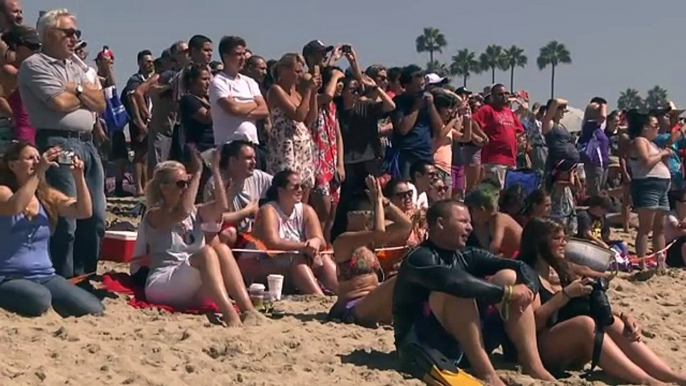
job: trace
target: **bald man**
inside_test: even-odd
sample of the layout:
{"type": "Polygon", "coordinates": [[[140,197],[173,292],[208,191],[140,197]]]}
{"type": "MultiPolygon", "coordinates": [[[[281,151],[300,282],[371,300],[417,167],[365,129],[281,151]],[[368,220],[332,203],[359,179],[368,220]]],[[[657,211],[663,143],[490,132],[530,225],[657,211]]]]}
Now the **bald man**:
{"type": "MultiPolygon", "coordinates": [[[[0,33],[3,33],[7,31],[14,25],[18,25],[23,23],[23,10],[21,2],[18,0],[0,0],[0,33]]],[[[6,58],[7,50],[8,48],[5,42],[0,40],[0,63],[4,64],[4,63],[13,61],[13,58],[6,58]]]]}

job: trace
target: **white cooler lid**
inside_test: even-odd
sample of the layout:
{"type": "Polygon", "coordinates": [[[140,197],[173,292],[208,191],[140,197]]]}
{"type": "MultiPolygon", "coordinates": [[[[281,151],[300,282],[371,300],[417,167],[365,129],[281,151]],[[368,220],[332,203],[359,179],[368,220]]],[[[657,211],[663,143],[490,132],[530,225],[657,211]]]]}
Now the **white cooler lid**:
{"type": "Polygon", "coordinates": [[[137,232],[127,231],[106,231],[105,236],[105,238],[120,240],[131,241],[135,241],[137,238],[137,232]]]}

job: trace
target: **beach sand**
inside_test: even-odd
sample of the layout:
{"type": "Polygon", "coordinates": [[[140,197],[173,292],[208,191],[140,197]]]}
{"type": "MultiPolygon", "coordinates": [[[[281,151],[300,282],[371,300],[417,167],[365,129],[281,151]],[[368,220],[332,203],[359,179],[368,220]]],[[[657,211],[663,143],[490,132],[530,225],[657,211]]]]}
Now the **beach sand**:
{"type": "MultiPolygon", "coordinates": [[[[0,386],[55,385],[325,385],[422,385],[419,381],[406,379],[396,369],[392,328],[368,329],[356,326],[324,322],[325,315],[335,300],[310,297],[293,297],[277,303],[287,314],[281,319],[268,321],[264,326],[229,329],[217,325],[215,316],[175,314],[154,310],[137,310],[127,305],[126,296],[111,295],[104,300],[107,309],[105,316],[61,319],[53,310],[43,317],[30,319],[0,311],[0,386]]],[[[686,272],[674,270],[666,276],[656,276],[647,281],[631,281],[626,274],[614,280],[609,295],[614,307],[630,312],[641,322],[647,344],[679,369],[686,361],[686,348],[683,344],[686,333],[683,311],[686,289],[686,272]]],[[[558,383],[568,385],[591,385],[616,384],[597,371],[589,380],[582,379],[583,372],[574,372],[558,383]]],[[[502,365],[499,372],[510,385],[543,385],[520,373],[515,366],[502,365]]],[[[104,262],[100,264],[99,273],[128,270],[125,265],[104,262]]],[[[494,362],[503,364],[497,353],[494,362]]]]}

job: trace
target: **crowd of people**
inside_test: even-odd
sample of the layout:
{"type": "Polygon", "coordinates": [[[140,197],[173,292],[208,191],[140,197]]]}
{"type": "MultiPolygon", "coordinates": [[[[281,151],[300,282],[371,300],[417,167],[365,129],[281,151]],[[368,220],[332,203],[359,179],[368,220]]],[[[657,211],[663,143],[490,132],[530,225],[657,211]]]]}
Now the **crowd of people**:
{"type": "Polygon", "coordinates": [[[301,53],[288,53],[273,61],[251,52],[245,38],[225,35],[216,46],[220,62],[212,62],[215,43],[202,34],[174,43],[157,57],[149,49],[137,53],[138,71],[117,91],[113,51],[107,46],[97,53],[95,69],[86,64],[88,52],[75,16],[64,8],[43,13],[35,29],[25,25],[19,0],[0,2],[1,55],[0,111],[11,123],[12,141],[6,144],[0,167],[0,232],[13,236],[0,246],[0,307],[24,315],[39,316],[52,306],[62,316],[102,314],[105,308],[96,297],[65,279],[95,272],[105,229],[106,194],[123,195],[127,167],[133,164],[134,195],[144,197],[145,208],[137,234],[147,253],[134,263],[150,303],[180,306],[199,304],[209,297],[219,308],[227,327],[263,321],[266,317],[254,308],[245,285],[266,282],[267,275],[284,275],[284,292],[338,297],[328,319],[362,326],[393,325],[401,369],[432,384],[453,384],[459,366],[469,366],[475,376],[493,385],[502,385],[488,355],[498,347],[535,379],[550,380],[561,371],[589,362],[624,382],[655,385],[670,382],[686,385],[686,376],[672,369],[643,342],[638,320],[610,305],[602,287],[609,276],[565,259],[565,246],[570,235],[627,255],[626,247],[612,236],[610,226],[637,227],[636,254],[643,269],[649,264],[648,238],[652,232],[653,250],[671,266],[683,267],[686,254],[686,211],[681,148],[686,148],[681,113],[673,104],[653,111],[608,111],[608,102],[599,96],[589,101],[578,138],[562,122],[569,103],[561,97],[530,106],[527,92],[511,93],[499,83],[479,93],[449,86],[449,80],[413,65],[388,68],[378,63],[363,69],[352,45],[327,45],[316,39],[306,44],[301,53]],[[105,179],[108,164],[114,164],[115,190],[106,193],[105,179]]]}

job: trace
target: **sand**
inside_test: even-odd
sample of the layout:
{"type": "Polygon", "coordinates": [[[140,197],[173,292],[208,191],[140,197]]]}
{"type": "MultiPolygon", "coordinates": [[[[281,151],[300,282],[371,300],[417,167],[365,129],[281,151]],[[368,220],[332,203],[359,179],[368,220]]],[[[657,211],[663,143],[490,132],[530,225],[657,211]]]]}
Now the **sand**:
{"type": "MultiPolygon", "coordinates": [[[[418,381],[405,379],[395,368],[393,334],[390,328],[367,329],[358,326],[327,323],[323,320],[334,300],[309,297],[290,297],[278,303],[287,313],[282,319],[270,321],[263,326],[229,329],[219,326],[213,316],[175,314],[154,310],[137,310],[127,305],[126,296],[111,295],[103,300],[107,309],[105,316],[61,319],[53,310],[43,317],[28,319],[0,310],[0,386],[55,385],[228,385],[422,385],[418,381]]],[[[686,361],[686,350],[683,346],[686,328],[682,314],[686,291],[686,272],[673,270],[666,276],[656,276],[647,281],[630,281],[627,274],[614,280],[609,295],[613,305],[636,316],[642,323],[647,344],[679,369],[686,361]]],[[[510,385],[543,385],[520,373],[515,366],[498,371],[510,385]]],[[[558,383],[569,385],[603,385],[604,380],[616,385],[598,372],[589,380],[581,379],[582,373],[576,372],[558,383]]],[[[125,264],[101,263],[99,273],[115,270],[126,271],[125,264]]],[[[495,362],[501,363],[496,353],[495,362]]]]}

